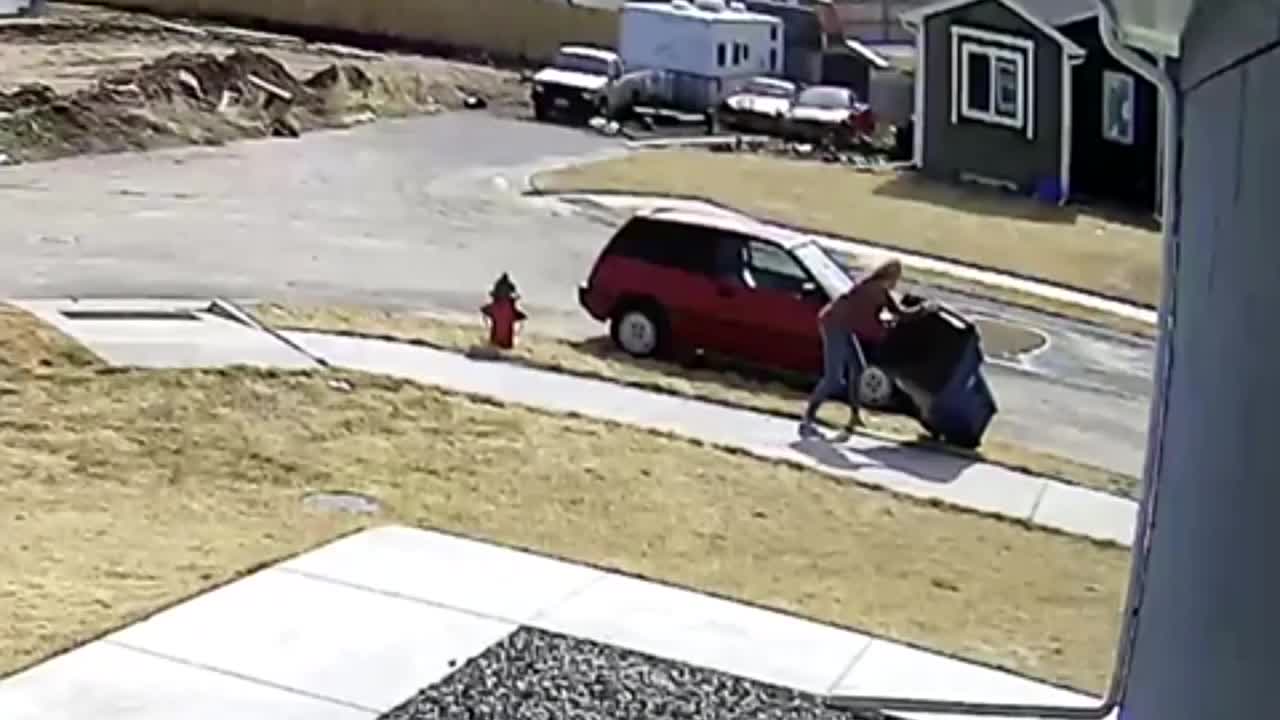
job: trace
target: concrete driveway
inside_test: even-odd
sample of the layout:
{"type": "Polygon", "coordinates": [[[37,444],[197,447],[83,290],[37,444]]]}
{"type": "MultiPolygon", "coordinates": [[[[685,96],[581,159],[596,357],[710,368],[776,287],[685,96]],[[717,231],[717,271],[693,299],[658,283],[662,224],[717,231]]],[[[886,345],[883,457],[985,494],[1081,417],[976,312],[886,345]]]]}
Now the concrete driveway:
{"type": "MultiPolygon", "coordinates": [[[[621,151],[619,142],[572,129],[499,119],[483,113],[455,113],[429,118],[379,123],[346,132],[312,134],[295,141],[275,140],[153,154],[95,157],[0,169],[0,254],[0,291],[9,297],[104,296],[223,296],[388,305],[472,314],[499,273],[510,270],[541,330],[579,337],[600,332],[577,308],[574,292],[611,229],[612,220],[553,201],[521,198],[521,180],[531,171],[577,158],[621,151]]],[[[992,378],[1003,411],[998,420],[1004,433],[1034,445],[1135,474],[1140,467],[1146,424],[1146,394],[996,369],[992,378]]]]}

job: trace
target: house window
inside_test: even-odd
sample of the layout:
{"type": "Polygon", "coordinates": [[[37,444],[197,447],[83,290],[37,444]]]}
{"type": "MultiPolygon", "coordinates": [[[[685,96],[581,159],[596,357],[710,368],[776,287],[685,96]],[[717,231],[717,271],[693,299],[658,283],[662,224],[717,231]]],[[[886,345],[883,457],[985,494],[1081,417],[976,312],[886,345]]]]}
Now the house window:
{"type": "Polygon", "coordinates": [[[717,63],[719,67],[724,67],[726,64],[727,51],[726,44],[722,42],[717,45],[717,63]]]}
{"type": "Polygon", "coordinates": [[[960,114],[963,118],[1020,129],[1025,126],[1027,106],[1027,87],[1026,56],[1019,51],[963,40],[960,55],[960,114]]]}
{"type": "Polygon", "coordinates": [[[1125,73],[1107,70],[1103,72],[1102,124],[1103,137],[1107,140],[1116,143],[1130,145],[1134,144],[1134,124],[1135,82],[1133,76],[1125,73]]]}

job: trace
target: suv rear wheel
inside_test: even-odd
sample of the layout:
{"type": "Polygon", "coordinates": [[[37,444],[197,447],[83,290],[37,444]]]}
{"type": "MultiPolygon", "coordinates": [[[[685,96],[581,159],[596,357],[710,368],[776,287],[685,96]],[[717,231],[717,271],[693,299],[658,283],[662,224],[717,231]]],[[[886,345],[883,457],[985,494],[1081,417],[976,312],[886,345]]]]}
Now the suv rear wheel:
{"type": "Polygon", "coordinates": [[[612,316],[610,331],[612,340],[623,351],[635,357],[642,358],[653,357],[664,351],[667,343],[667,329],[665,313],[654,303],[635,303],[623,306],[612,316]]]}

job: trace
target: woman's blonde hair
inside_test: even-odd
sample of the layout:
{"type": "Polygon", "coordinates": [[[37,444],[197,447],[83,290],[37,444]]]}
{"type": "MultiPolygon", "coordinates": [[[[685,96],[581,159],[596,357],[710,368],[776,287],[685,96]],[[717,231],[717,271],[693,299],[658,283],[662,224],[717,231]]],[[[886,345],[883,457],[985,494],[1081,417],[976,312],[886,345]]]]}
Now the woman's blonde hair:
{"type": "Polygon", "coordinates": [[[891,259],[882,263],[873,270],[867,278],[868,282],[883,281],[896,281],[900,279],[902,275],[902,266],[900,261],[896,259],[891,259]]]}

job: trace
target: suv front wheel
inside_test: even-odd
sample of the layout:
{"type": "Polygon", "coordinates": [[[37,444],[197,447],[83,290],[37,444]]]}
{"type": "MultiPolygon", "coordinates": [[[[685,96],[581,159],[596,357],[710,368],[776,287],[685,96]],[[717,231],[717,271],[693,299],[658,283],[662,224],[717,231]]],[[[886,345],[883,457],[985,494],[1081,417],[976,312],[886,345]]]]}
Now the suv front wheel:
{"type": "Polygon", "coordinates": [[[646,358],[658,355],[664,350],[667,342],[667,330],[665,313],[654,304],[645,303],[624,306],[615,313],[611,320],[610,334],[614,343],[625,352],[635,357],[646,358]]]}

